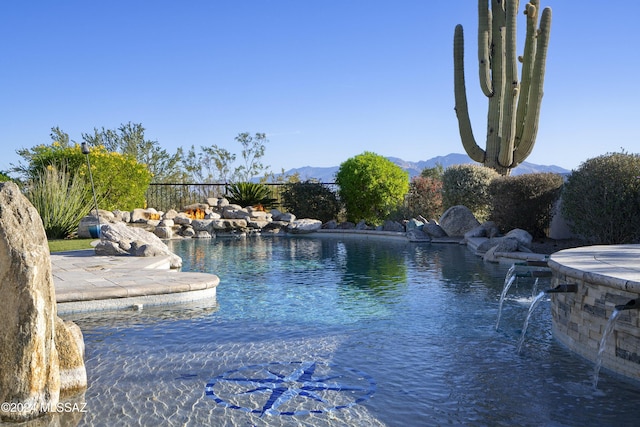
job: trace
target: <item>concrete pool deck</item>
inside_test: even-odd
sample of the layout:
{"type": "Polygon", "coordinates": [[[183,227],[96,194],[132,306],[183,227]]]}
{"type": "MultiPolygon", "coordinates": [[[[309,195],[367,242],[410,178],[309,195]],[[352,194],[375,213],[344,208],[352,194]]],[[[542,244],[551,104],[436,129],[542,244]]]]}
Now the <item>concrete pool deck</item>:
{"type": "Polygon", "coordinates": [[[119,310],[131,308],[138,309],[145,305],[156,305],[186,302],[215,297],[219,278],[213,274],[193,272],[179,272],[170,269],[169,257],[98,256],[91,250],[60,252],[51,254],[52,271],[59,314],[101,310],[119,310]]]}
{"type": "Polygon", "coordinates": [[[640,245],[627,244],[629,245],[606,245],[581,247],[559,251],[551,255],[549,264],[562,273],[570,276],[593,282],[599,282],[624,291],[640,293],[640,245]]]}

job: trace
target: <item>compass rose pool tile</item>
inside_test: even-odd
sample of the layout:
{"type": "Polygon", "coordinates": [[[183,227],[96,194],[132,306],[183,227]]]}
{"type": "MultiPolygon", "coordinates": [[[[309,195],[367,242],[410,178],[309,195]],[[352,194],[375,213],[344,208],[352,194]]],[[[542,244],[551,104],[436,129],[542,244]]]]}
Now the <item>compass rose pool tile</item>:
{"type": "Polygon", "coordinates": [[[571,353],[552,339],[549,304],[542,303],[529,324],[526,343],[520,355],[515,351],[534,283],[523,279],[514,284],[503,304],[499,331],[494,330],[507,266],[487,264],[458,245],[430,245],[371,239],[366,241],[333,236],[204,241],[196,239],[170,242],[173,251],[183,257],[185,270],[211,272],[220,277],[216,300],[130,312],[80,313],[70,316],[84,331],[86,347],[86,363],[89,385],[85,395],[87,413],[83,414],[80,426],[128,426],[151,425],[174,426],[356,426],[481,425],[501,426],[578,425],[583,426],[636,425],[638,386],[601,373],[598,395],[593,395],[590,364],[571,353]]]}

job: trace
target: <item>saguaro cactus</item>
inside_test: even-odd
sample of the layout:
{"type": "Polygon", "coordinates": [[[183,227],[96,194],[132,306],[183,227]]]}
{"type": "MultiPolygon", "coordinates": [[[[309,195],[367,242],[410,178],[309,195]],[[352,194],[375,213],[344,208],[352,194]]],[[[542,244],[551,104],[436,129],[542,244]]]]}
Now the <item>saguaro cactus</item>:
{"type": "Polygon", "coordinates": [[[551,8],[545,8],[542,12],[538,29],[539,0],[530,0],[524,12],[527,17],[526,36],[523,56],[516,58],[516,28],[519,0],[490,0],[492,6],[490,10],[488,0],[479,0],[478,54],[480,85],[483,92],[489,99],[486,149],[482,149],[475,140],[469,116],[464,73],[464,39],[462,25],[456,25],[454,39],[454,68],[455,106],[462,143],[467,153],[473,160],[493,169],[503,175],[509,175],[512,169],[525,160],[532,151],[537,134],[551,21],[551,8]],[[521,82],[518,81],[518,59],[521,63],[521,82]]]}

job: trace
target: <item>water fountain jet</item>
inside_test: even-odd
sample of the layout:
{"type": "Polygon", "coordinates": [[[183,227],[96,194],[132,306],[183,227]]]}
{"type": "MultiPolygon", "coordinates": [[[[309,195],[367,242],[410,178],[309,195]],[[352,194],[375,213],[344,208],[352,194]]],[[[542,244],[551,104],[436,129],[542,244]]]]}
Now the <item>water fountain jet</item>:
{"type": "Polygon", "coordinates": [[[640,309],[640,302],[636,299],[632,299],[625,304],[623,305],[617,305],[616,304],[615,309],[619,311],[635,309],[640,309]]]}
{"type": "Polygon", "coordinates": [[[569,283],[565,283],[563,284],[559,284],[553,288],[545,290],[544,293],[548,294],[551,293],[577,293],[577,284],[569,283]]]}

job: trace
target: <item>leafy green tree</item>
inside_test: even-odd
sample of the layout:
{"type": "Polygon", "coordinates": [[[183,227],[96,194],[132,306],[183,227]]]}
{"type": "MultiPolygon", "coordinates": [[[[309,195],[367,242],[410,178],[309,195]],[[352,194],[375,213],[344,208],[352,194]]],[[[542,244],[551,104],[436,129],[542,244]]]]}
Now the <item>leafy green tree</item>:
{"type": "Polygon", "coordinates": [[[444,167],[439,163],[434,167],[430,168],[426,168],[422,170],[420,176],[424,178],[429,178],[438,180],[442,180],[442,177],[444,173],[444,167]]]}
{"type": "Polygon", "coordinates": [[[248,182],[264,172],[264,178],[260,180],[265,183],[268,178],[268,167],[262,164],[261,160],[265,155],[267,141],[265,133],[257,133],[252,137],[248,131],[237,135],[234,140],[242,146],[241,155],[242,165],[234,166],[238,156],[230,151],[215,144],[208,146],[201,146],[199,152],[192,146],[183,160],[184,169],[192,180],[200,182],[214,181],[221,182],[248,182]]]}
{"type": "Polygon", "coordinates": [[[233,177],[235,181],[247,182],[266,171],[268,167],[262,164],[261,160],[265,153],[267,140],[265,133],[256,133],[253,137],[247,132],[242,132],[234,139],[241,144],[242,148],[241,154],[243,163],[234,170],[233,177]]]}
{"type": "Polygon", "coordinates": [[[7,172],[1,171],[0,172],[0,182],[12,181],[12,179],[8,174],[7,172]]]}
{"type": "Polygon", "coordinates": [[[341,164],[336,176],[336,182],[340,188],[338,193],[346,208],[348,220],[354,222],[362,220],[374,224],[379,224],[402,202],[409,189],[409,177],[407,172],[386,158],[371,152],[364,153],[351,158],[341,164]]]}
{"type": "Polygon", "coordinates": [[[167,182],[183,182],[186,178],[186,173],[183,168],[184,153],[182,147],[178,148],[175,154],[171,155],[168,151],[160,147],[159,142],[146,139],[144,135],[145,128],[140,124],[128,122],[115,130],[107,129],[103,127],[99,130],[95,127],[93,134],[86,133],[82,134],[83,141],[93,147],[104,146],[108,152],[115,152],[132,157],[139,163],[146,165],[153,176],[153,180],[158,183],[167,182]]]}
{"type": "Polygon", "coordinates": [[[44,171],[49,167],[54,167],[59,170],[65,169],[73,175],[87,162],[79,149],[79,146],[75,147],[69,145],[68,141],[61,143],[55,139],[50,145],[41,144],[28,149],[23,148],[16,151],[24,160],[13,166],[12,171],[21,175],[24,181],[34,179],[42,175],[44,171]]]}
{"type": "Polygon", "coordinates": [[[190,149],[184,162],[186,170],[193,179],[198,182],[217,182],[226,183],[230,178],[232,173],[231,168],[236,159],[236,155],[225,149],[214,145],[208,147],[200,146],[200,152],[196,153],[193,145],[190,149]]]}
{"type": "MultiPolygon", "coordinates": [[[[101,202],[100,208],[108,210],[131,210],[138,207],[143,207],[145,203],[145,193],[151,180],[151,175],[146,166],[138,162],[131,156],[113,152],[108,152],[102,145],[91,149],[89,156],[96,192],[101,202]]],[[[81,151],[80,144],[64,145],[56,141],[49,145],[39,145],[32,148],[17,151],[27,161],[19,167],[19,171],[23,173],[27,181],[39,178],[49,168],[68,171],[72,178],[77,175],[81,177],[86,187],[90,189],[90,183],[88,177],[87,158],[81,151]]]]}

